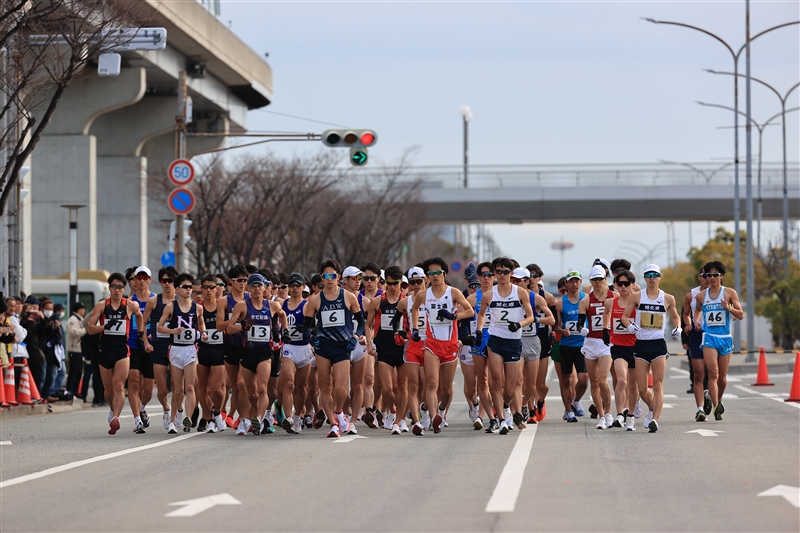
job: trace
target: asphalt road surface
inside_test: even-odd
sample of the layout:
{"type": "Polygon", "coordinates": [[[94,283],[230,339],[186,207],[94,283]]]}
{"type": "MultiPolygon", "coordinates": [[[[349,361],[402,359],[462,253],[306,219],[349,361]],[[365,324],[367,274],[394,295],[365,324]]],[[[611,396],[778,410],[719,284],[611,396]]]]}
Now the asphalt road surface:
{"type": "Polygon", "coordinates": [[[146,435],[134,435],[129,409],[116,436],[107,435],[107,409],[90,409],[2,421],[0,435],[0,531],[342,531],[800,531],[800,404],[784,403],[790,387],[791,375],[772,375],[775,387],[752,387],[753,376],[731,376],[723,422],[695,423],[693,399],[686,393],[688,378],[672,357],[665,381],[666,405],[657,434],[648,434],[640,418],[635,433],[618,429],[598,430],[588,414],[575,425],[562,421],[554,373],[550,371],[549,413],[541,424],[504,436],[472,430],[457,373],[456,398],[448,416],[449,426],[439,434],[391,436],[386,430],[369,430],[361,423],[359,438],[326,439],[323,430],[308,430],[292,436],[279,429],[274,435],[237,436],[229,429],[219,434],[165,434],[156,404],[150,403],[151,426],[146,435]],[[719,431],[713,437],[691,432],[698,429],[719,431]]]}

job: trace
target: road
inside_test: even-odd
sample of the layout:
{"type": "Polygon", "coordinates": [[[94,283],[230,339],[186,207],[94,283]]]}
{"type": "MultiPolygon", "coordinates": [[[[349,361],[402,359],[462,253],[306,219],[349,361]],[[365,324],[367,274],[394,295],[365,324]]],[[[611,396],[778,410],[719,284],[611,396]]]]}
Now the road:
{"type": "Polygon", "coordinates": [[[777,496],[757,496],[777,486],[800,487],[800,404],[784,403],[792,378],[787,374],[771,376],[776,387],[751,387],[753,376],[731,377],[723,422],[695,423],[693,400],[686,392],[688,377],[671,357],[665,386],[667,406],[658,433],[648,434],[640,418],[637,431],[597,430],[588,415],[574,425],[561,421],[555,376],[550,372],[549,414],[541,424],[503,437],[472,430],[457,373],[457,395],[448,418],[450,426],[440,434],[390,436],[389,431],[360,428],[360,439],[325,439],[322,430],[309,430],[300,435],[235,436],[231,430],[216,434],[167,435],[152,403],[153,424],[146,435],[134,435],[129,411],[117,436],[107,436],[107,410],[89,408],[69,413],[4,420],[0,429],[0,454],[0,531],[425,531],[800,531],[800,502],[777,496]],[[227,494],[185,506],[168,504],[227,494]],[[690,432],[698,429],[720,431],[713,437],[690,432]]]}

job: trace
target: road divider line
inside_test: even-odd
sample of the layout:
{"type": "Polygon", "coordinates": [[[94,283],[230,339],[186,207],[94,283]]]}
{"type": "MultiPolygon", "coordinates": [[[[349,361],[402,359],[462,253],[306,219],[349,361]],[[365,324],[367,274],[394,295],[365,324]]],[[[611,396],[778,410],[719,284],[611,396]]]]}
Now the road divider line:
{"type": "Polygon", "coordinates": [[[745,392],[757,395],[763,398],[771,399],[779,402],[784,405],[792,406],[792,407],[800,409],[800,403],[792,402],[785,402],[783,398],[774,393],[763,393],[759,391],[740,385],[734,385],[734,387],[745,392]]]}
{"type": "Polygon", "coordinates": [[[12,441],[0,441],[0,446],[5,445],[12,445],[12,441]]]}
{"type": "Polygon", "coordinates": [[[54,467],[41,471],[0,482],[0,489],[38,479],[86,465],[142,451],[174,443],[203,434],[201,433],[190,433],[190,434],[177,437],[146,445],[118,451],[54,467]]]}
{"type": "Polygon", "coordinates": [[[525,471],[537,431],[538,425],[533,425],[521,431],[509,458],[501,474],[485,509],[486,513],[505,512],[513,512],[517,501],[522,484],[525,471]]]}

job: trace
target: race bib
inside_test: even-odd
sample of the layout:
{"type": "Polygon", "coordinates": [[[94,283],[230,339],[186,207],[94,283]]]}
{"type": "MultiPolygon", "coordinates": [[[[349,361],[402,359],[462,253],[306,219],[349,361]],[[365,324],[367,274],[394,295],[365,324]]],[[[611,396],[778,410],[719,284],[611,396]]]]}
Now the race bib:
{"type": "Polygon", "coordinates": [[[659,330],[663,329],[663,325],[664,315],[660,313],[652,313],[644,311],[640,315],[640,328],[644,329],[659,330]]]}
{"type": "Polygon", "coordinates": [[[156,338],[159,338],[166,339],[170,338],[170,334],[157,332],[156,334],[156,338]]]}
{"type": "Polygon", "coordinates": [[[528,337],[532,337],[536,336],[537,328],[537,324],[534,322],[524,327],[521,329],[522,335],[523,336],[528,337]]]}
{"type": "Polygon", "coordinates": [[[265,325],[252,325],[247,334],[247,340],[253,342],[268,342],[271,340],[270,327],[265,325]]]}
{"type": "Polygon", "coordinates": [[[570,334],[578,332],[577,321],[566,321],[564,324],[564,329],[569,330],[570,334]]]}
{"type": "Polygon", "coordinates": [[[603,331],[603,314],[597,314],[590,317],[590,329],[593,331],[603,331]]]}
{"type": "Polygon", "coordinates": [[[120,320],[115,325],[108,329],[104,330],[104,335],[121,336],[125,336],[126,334],[125,320],[120,320]]]}
{"type": "Polygon", "coordinates": [[[421,308],[420,310],[417,325],[417,329],[421,330],[425,330],[427,326],[427,313],[425,313],[421,308]]]}
{"type": "Polygon", "coordinates": [[[726,322],[725,311],[721,310],[716,310],[712,311],[707,311],[704,315],[704,321],[706,325],[711,326],[724,326],[726,322]]]}
{"type": "Polygon", "coordinates": [[[303,341],[303,335],[302,326],[293,325],[289,327],[288,332],[290,337],[292,341],[303,341]]]}
{"type": "Polygon", "coordinates": [[[322,327],[326,328],[329,327],[333,327],[342,326],[346,324],[345,319],[345,311],[342,309],[337,309],[333,310],[325,310],[320,312],[321,317],[322,321],[322,327]]]}
{"type": "Polygon", "coordinates": [[[380,323],[380,330],[389,331],[393,331],[392,322],[394,315],[390,315],[382,312],[380,323]]]}
{"type": "Polygon", "coordinates": [[[184,329],[180,334],[175,334],[173,337],[173,342],[176,344],[188,345],[196,343],[197,334],[197,330],[193,329],[184,329]]]}
{"type": "Polygon", "coordinates": [[[631,334],[629,330],[622,323],[621,318],[613,318],[612,321],[613,331],[615,335],[620,335],[631,334]]]}
{"type": "Polygon", "coordinates": [[[216,329],[207,329],[206,332],[208,337],[205,343],[211,345],[218,345],[223,343],[223,333],[216,329]]]}

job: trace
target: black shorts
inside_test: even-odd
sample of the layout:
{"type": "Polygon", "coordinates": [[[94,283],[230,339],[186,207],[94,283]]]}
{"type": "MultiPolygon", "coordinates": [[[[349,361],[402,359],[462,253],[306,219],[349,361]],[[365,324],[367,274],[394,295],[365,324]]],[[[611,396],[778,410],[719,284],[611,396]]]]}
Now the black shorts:
{"type": "Polygon", "coordinates": [[[404,364],[404,346],[392,346],[376,345],[377,357],[377,361],[388,365],[392,367],[397,368],[404,364]]]}
{"type": "Polygon", "coordinates": [[[643,340],[637,340],[634,349],[634,358],[650,363],[661,357],[669,357],[668,350],[665,339],[643,340]]]}
{"type": "Polygon", "coordinates": [[[108,369],[113,369],[118,361],[128,358],[130,355],[129,347],[126,345],[118,347],[113,347],[100,350],[98,362],[101,367],[108,369]]]}
{"type": "Polygon", "coordinates": [[[315,350],[315,354],[330,361],[332,365],[344,361],[350,361],[349,341],[337,341],[329,339],[325,337],[318,337],[319,345],[315,350]]]}
{"type": "Polygon", "coordinates": [[[542,334],[538,336],[541,343],[541,352],[539,358],[540,360],[546,358],[550,357],[551,353],[550,334],[542,334]]]}
{"type": "Polygon", "coordinates": [[[272,360],[270,376],[272,378],[277,378],[280,376],[281,364],[282,366],[281,357],[282,349],[277,349],[279,350],[272,351],[272,360]]]}
{"type": "Polygon", "coordinates": [[[154,365],[159,365],[167,367],[169,366],[169,361],[168,354],[170,345],[168,343],[164,344],[153,344],[153,352],[149,353],[151,364],[154,365]]]}
{"type": "Polygon", "coordinates": [[[147,379],[154,379],[153,364],[150,357],[150,354],[143,350],[130,348],[130,370],[138,370],[141,374],[141,376],[147,379]]]}
{"type": "Polygon", "coordinates": [[[584,356],[581,350],[581,347],[575,346],[565,346],[561,343],[559,351],[562,374],[569,375],[573,373],[573,365],[578,373],[586,373],[587,369],[584,356]]]}
{"type": "Polygon", "coordinates": [[[238,367],[241,362],[244,348],[239,345],[232,345],[225,344],[223,347],[224,363],[232,365],[238,367]]]}
{"type": "Polygon", "coordinates": [[[704,358],[702,344],[703,339],[703,335],[702,331],[698,331],[694,329],[689,333],[688,351],[691,359],[696,359],[703,360],[704,358]]]}
{"type": "Polygon", "coordinates": [[[624,359],[628,364],[628,369],[635,369],[634,348],[630,346],[618,346],[612,345],[610,348],[612,358],[612,362],[618,359],[624,359]]]}
{"type": "Polygon", "coordinates": [[[272,361],[272,351],[270,345],[260,347],[254,348],[242,348],[241,366],[253,373],[257,373],[257,369],[260,364],[266,361],[272,361]]]}
{"type": "Polygon", "coordinates": [[[496,336],[490,336],[487,345],[487,349],[491,350],[491,352],[503,358],[504,363],[510,363],[517,362],[520,360],[522,353],[522,346],[521,339],[508,339],[496,336]]]}
{"type": "Polygon", "coordinates": [[[222,366],[224,363],[224,358],[222,348],[210,348],[201,344],[198,351],[198,364],[205,367],[218,366],[222,366]]]}

